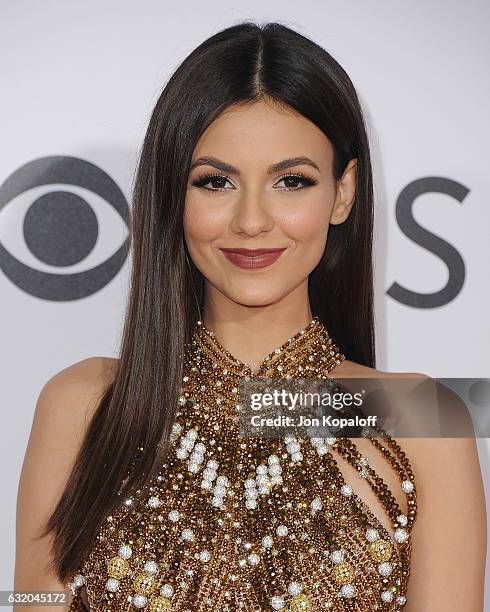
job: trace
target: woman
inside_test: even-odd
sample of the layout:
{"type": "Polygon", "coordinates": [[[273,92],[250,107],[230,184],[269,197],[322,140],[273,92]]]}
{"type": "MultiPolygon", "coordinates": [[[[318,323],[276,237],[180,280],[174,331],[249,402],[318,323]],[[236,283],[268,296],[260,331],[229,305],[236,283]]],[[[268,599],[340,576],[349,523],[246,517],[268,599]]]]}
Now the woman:
{"type": "Polygon", "coordinates": [[[243,23],[218,32],[192,52],[171,77],[155,107],[144,142],[136,180],[131,224],[133,255],[131,291],[119,359],[90,358],[61,371],[46,384],[39,398],[19,489],[16,589],[60,589],[69,584],[74,595],[69,610],[343,610],[472,611],[482,610],[485,516],[480,470],[474,440],[380,439],[371,430],[361,438],[253,439],[239,437],[236,427],[237,388],[250,375],[330,378],[423,377],[417,374],[389,374],[375,370],[372,256],[373,196],[369,146],[358,96],[347,74],[324,49],[284,25],[243,23]],[[64,439],[63,450],[53,451],[55,437],[64,439]]]}

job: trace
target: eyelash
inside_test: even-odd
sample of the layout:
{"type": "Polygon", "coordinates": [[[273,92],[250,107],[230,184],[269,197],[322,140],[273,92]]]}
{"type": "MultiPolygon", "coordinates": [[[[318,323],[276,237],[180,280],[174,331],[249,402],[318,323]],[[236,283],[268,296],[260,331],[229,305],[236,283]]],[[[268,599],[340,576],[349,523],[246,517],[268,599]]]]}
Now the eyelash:
{"type": "MultiPolygon", "coordinates": [[[[220,192],[228,190],[224,188],[211,189],[204,186],[214,178],[227,179],[225,180],[231,181],[231,177],[227,175],[209,173],[207,174],[195,179],[192,183],[193,186],[200,187],[212,192],[220,192]]],[[[281,176],[277,179],[280,181],[286,178],[299,178],[305,185],[307,187],[316,185],[318,181],[307,176],[301,172],[297,172],[293,173],[288,173],[281,176]]],[[[301,188],[282,188],[287,191],[297,191],[306,187],[300,187],[301,188]]]]}

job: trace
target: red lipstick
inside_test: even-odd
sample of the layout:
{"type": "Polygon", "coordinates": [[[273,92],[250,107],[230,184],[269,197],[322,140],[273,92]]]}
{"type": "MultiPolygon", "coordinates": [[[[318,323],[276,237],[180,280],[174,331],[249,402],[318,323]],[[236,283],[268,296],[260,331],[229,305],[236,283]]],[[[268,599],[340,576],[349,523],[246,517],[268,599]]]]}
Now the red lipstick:
{"type": "Polygon", "coordinates": [[[277,249],[266,249],[226,248],[221,248],[221,250],[228,260],[238,267],[249,269],[262,268],[270,265],[280,257],[285,248],[277,249]]]}

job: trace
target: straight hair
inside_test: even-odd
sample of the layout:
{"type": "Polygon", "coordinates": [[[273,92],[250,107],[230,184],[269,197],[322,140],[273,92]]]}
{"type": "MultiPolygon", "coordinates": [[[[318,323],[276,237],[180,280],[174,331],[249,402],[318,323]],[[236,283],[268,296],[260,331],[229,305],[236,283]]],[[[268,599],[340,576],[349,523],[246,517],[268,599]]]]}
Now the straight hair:
{"type": "Polygon", "coordinates": [[[91,420],[64,491],[41,536],[53,533],[53,559],[47,565],[64,583],[78,572],[103,521],[121,502],[121,494],[127,498],[150,482],[165,463],[182,384],[184,350],[203,308],[204,279],[189,256],[183,233],[183,216],[189,171],[193,152],[202,132],[228,107],[268,99],[307,118],[325,134],[334,149],[333,176],[340,179],[350,159],[357,158],[356,192],[353,207],[345,223],[329,227],[328,244],[318,265],[309,276],[308,287],[311,311],[325,324],[333,340],[348,359],[375,368],[372,249],[373,215],[373,188],[369,145],[361,106],[354,86],[344,69],[325,49],[296,31],[275,21],[263,24],[245,21],[218,32],[194,49],[169,78],[153,110],[140,153],[133,189],[129,226],[131,241],[132,268],[127,306],[119,350],[117,374],[104,391],[91,420]]]}

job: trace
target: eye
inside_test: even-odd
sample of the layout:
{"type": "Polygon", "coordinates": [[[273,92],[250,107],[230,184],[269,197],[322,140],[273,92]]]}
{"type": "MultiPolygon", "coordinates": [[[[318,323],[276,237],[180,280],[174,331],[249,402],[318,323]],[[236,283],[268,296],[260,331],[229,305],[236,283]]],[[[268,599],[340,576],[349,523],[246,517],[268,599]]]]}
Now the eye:
{"type": "Polygon", "coordinates": [[[318,181],[303,174],[299,172],[296,173],[284,175],[280,177],[279,182],[283,181],[285,184],[285,190],[289,191],[293,191],[301,189],[317,184],[318,181]],[[303,186],[298,188],[296,187],[299,181],[303,186]]]}
{"type": "Polygon", "coordinates": [[[230,177],[225,175],[213,174],[207,174],[193,180],[192,185],[198,187],[203,188],[209,191],[213,191],[217,192],[226,190],[224,187],[225,183],[230,181],[230,177]],[[208,183],[212,185],[212,187],[207,187],[208,183]]]}

